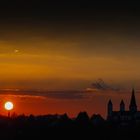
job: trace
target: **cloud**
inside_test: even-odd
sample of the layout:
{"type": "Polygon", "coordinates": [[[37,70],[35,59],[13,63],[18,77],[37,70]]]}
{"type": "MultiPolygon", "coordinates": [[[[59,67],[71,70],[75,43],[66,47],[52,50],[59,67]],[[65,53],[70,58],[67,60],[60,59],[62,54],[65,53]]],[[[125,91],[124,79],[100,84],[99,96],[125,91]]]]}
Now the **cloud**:
{"type": "Polygon", "coordinates": [[[89,90],[94,91],[120,91],[120,89],[105,82],[103,81],[105,80],[99,79],[98,80],[92,83],[92,87],[91,88],[87,88],[87,90],[88,90],[91,91],[89,90]]]}
{"type": "Polygon", "coordinates": [[[10,96],[19,97],[23,99],[24,97],[24,99],[29,98],[44,99],[42,100],[50,98],[51,100],[51,98],[54,99],[69,99],[67,100],[81,99],[86,98],[87,94],[86,96],[85,91],[24,91],[16,90],[12,90],[8,89],[10,90],[2,90],[0,91],[0,95],[6,95],[10,96]]]}
{"type": "Polygon", "coordinates": [[[54,92],[49,92],[45,95],[50,98],[64,99],[81,99],[85,97],[83,93],[85,92],[79,91],[52,91],[54,92]]]}
{"type": "Polygon", "coordinates": [[[4,96],[8,97],[12,98],[10,97],[15,98],[20,98],[21,100],[32,99],[42,100],[46,100],[46,97],[33,95],[34,96],[30,95],[26,95],[16,94],[12,93],[14,94],[11,93],[11,94],[6,95],[8,94],[0,94],[1,97],[6,97],[4,96]]]}
{"type": "Polygon", "coordinates": [[[6,95],[16,97],[18,97],[22,99],[34,98],[35,99],[44,99],[42,100],[50,99],[67,100],[74,100],[85,99],[90,98],[97,94],[100,95],[98,94],[107,93],[104,95],[114,95],[114,93],[117,94],[129,93],[130,91],[126,89],[121,88],[117,88],[119,87],[106,83],[103,79],[99,79],[94,82],[93,82],[91,87],[84,90],[57,90],[53,91],[39,90],[29,90],[11,89],[1,89],[0,91],[0,95],[6,95]]]}

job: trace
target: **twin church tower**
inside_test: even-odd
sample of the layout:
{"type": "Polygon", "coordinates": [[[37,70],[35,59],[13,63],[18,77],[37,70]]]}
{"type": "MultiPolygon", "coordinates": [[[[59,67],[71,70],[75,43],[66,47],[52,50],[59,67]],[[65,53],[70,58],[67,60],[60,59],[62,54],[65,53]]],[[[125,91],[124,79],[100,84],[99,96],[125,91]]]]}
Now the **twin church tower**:
{"type": "Polygon", "coordinates": [[[111,100],[109,100],[107,107],[108,113],[107,118],[108,120],[117,121],[127,121],[136,120],[140,120],[140,111],[137,110],[137,106],[135,96],[135,91],[133,88],[131,98],[128,112],[126,109],[125,111],[125,104],[123,100],[120,102],[120,110],[118,111],[113,111],[113,104],[111,100]]]}

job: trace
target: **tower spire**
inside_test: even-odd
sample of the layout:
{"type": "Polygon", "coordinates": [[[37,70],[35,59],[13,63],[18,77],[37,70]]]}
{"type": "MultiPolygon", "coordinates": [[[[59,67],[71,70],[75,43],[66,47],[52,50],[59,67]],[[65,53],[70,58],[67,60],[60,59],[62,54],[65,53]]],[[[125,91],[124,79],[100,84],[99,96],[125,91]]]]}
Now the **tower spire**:
{"type": "Polygon", "coordinates": [[[123,112],[125,111],[125,105],[123,100],[121,100],[120,105],[120,111],[123,112]]]}
{"type": "Polygon", "coordinates": [[[130,111],[135,112],[137,111],[137,108],[135,96],[135,91],[133,87],[132,92],[131,99],[129,109],[130,111]]]}
{"type": "Polygon", "coordinates": [[[113,109],[113,105],[111,99],[110,99],[108,103],[108,118],[112,115],[113,109]]]}

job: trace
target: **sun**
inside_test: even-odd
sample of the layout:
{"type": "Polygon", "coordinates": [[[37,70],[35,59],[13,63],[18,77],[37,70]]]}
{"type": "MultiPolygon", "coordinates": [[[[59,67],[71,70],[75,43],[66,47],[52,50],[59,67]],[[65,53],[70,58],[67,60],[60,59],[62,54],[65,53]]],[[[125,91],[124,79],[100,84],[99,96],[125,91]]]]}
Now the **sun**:
{"type": "Polygon", "coordinates": [[[13,109],[14,106],[12,102],[8,101],[7,101],[4,106],[6,110],[10,110],[9,111],[13,109]]]}

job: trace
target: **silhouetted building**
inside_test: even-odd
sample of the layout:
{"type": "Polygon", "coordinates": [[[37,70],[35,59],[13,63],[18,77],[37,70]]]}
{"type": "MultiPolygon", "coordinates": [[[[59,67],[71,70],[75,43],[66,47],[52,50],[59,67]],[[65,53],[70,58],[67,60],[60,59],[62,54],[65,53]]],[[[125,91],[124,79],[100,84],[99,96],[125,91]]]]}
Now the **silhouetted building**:
{"type": "Polygon", "coordinates": [[[91,121],[94,125],[99,125],[105,123],[105,121],[100,114],[94,114],[93,116],[92,114],[91,121]]]}
{"type": "Polygon", "coordinates": [[[137,110],[137,106],[135,96],[135,92],[133,88],[130,102],[129,109],[130,110],[125,110],[125,104],[123,100],[121,100],[120,105],[120,110],[118,111],[114,111],[113,108],[113,104],[111,100],[109,100],[107,107],[108,112],[107,119],[107,120],[115,122],[120,122],[125,123],[126,121],[126,123],[131,121],[140,122],[140,111],[137,110]]]}

